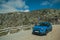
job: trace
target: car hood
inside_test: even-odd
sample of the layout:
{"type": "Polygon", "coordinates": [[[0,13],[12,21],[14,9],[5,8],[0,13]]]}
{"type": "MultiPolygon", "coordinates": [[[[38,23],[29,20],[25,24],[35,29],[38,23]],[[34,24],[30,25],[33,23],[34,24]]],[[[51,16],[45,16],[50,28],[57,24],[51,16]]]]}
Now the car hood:
{"type": "Polygon", "coordinates": [[[36,29],[45,30],[47,29],[47,26],[33,26],[35,27],[32,29],[38,30],[36,29]]]}

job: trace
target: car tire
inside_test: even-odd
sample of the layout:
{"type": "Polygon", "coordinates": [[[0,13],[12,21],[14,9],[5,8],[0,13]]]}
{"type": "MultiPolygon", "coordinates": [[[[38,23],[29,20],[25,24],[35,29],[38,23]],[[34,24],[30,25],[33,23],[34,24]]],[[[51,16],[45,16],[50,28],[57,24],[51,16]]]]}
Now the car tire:
{"type": "Polygon", "coordinates": [[[48,31],[46,29],[46,33],[42,35],[47,35],[48,31]]]}
{"type": "Polygon", "coordinates": [[[33,31],[32,34],[35,34],[33,31]]]}

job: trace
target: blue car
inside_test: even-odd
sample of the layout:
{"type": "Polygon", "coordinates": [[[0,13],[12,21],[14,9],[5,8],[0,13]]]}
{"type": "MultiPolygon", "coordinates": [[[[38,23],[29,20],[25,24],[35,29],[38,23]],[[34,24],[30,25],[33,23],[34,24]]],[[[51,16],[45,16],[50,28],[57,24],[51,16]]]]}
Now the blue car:
{"type": "Polygon", "coordinates": [[[33,27],[33,29],[32,34],[36,34],[43,35],[47,35],[48,32],[52,31],[52,27],[51,23],[47,22],[41,22],[39,23],[33,27]]]}

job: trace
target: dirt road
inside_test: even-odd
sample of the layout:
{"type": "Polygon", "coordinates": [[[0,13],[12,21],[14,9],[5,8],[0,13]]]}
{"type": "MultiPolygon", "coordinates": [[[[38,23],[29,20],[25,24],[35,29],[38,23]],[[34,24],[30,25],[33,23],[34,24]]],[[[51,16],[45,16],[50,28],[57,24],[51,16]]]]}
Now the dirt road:
{"type": "Polygon", "coordinates": [[[32,35],[32,30],[21,31],[17,33],[13,34],[9,34],[5,36],[0,37],[0,40],[60,40],[60,25],[53,25],[53,29],[52,32],[49,33],[45,36],[32,35]]]}

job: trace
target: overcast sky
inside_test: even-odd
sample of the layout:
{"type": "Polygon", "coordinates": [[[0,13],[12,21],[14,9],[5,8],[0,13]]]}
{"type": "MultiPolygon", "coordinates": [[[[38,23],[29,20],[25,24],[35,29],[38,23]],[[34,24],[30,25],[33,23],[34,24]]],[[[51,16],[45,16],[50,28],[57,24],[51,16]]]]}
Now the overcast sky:
{"type": "Polygon", "coordinates": [[[17,11],[28,12],[29,11],[42,9],[46,8],[59,9],[60,9],[60,0],[0,0],[0,13],[12,12],[17,11]]]}

